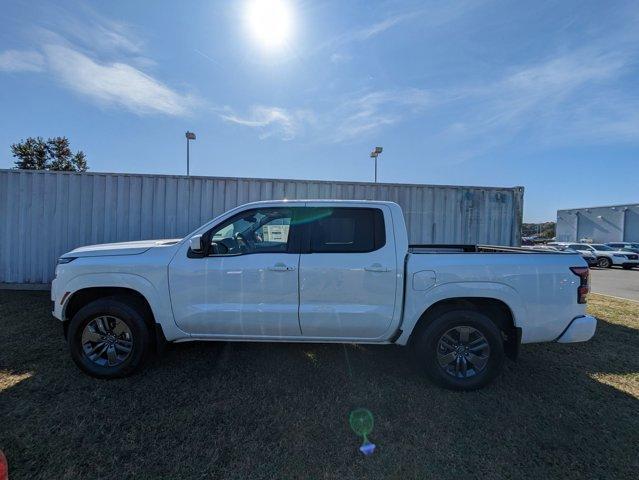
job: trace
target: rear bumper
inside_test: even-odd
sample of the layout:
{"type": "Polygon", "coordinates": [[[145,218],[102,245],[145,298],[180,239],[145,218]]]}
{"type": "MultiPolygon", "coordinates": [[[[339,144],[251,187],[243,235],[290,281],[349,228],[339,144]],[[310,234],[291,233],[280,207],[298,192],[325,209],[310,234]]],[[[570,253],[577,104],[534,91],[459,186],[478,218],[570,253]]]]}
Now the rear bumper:
{"type": "Polygon", "coordinates": [[[571,343],[588,341],[592,338],[596,330],[597,322],[595,317],[588,315],[575,317],[561,335],[555,340],[559,343],[571,343]]]}

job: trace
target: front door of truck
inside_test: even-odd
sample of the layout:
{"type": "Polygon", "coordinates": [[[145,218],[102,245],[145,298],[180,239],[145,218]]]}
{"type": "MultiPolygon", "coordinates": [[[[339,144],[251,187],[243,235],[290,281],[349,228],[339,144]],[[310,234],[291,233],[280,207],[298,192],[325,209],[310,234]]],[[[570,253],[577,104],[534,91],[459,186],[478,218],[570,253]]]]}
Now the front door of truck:
{"type": "Polygon", "coordinates": [[[209,246],[207,254],[201,257],[188,253],[179,252],[169,266],[169,277],[172,305],[176,322],[181,329],[191,334],[200,335],[262,337],[286,337],[300,335],[298,312],[299,301],[298,290],[299,246],[293,224],[293,214],[296,208],[265,207],[244,211],[215,226],[203,236],[209,246]]]}

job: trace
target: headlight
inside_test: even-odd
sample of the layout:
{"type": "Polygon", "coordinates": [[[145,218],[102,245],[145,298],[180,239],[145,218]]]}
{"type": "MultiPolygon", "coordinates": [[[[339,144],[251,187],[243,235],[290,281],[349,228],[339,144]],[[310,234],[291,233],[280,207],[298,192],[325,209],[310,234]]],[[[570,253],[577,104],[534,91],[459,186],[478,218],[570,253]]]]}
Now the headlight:
{"type": "Polygon", "coordinates": [[[61,265],[69,263],[76,259],[78,257],[59,257],[57,261],[57,265],[61,265]]]}

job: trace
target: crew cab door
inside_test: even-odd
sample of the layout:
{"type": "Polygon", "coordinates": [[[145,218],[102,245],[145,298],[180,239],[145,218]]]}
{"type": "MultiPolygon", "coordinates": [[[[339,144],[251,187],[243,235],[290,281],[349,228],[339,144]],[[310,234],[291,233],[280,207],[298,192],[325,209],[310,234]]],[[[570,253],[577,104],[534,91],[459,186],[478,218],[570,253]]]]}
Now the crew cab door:
{"type": "Polygon", "coordinates": [[[212,228],[201,237],[208,247],[204,254],[194,254],[191,250],[179,252],[169,266],[169,277],[172,306],[176,322],[181,329],[191,334],[200,335],[262,337],[300,336],[298,313],[299,298],[298,293],[299,241],[293,219],[296,208],[265,207],[242,211],[212,228]]]}
{"type": "Polygon", "coordinates": [[[397,264],[392,223],[384,220],[385,215],[390,218],[387,208],[383,206],[373,208],[357,207],[339,207],[328,203],[307,208],[305,214],[307,219],[300,261],[300,325],[302,333],[305,337],[372,339],[381,337],[390,327],[396,308],[397,269],[404,266],[397,264]]]}

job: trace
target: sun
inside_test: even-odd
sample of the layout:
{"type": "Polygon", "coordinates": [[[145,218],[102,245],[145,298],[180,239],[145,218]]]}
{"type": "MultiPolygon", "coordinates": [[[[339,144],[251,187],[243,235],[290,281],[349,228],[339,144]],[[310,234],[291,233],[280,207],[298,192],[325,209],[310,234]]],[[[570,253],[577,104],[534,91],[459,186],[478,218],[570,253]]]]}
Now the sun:
{"type": "Polygon", "coordinates": [[[262,47],[270,50],[277,49],[285,45],[292,32],[292,12],[290,7],[285,0],[249,0],[246,6],[246,17],[248,28],[255,41],[262,47]]]}

